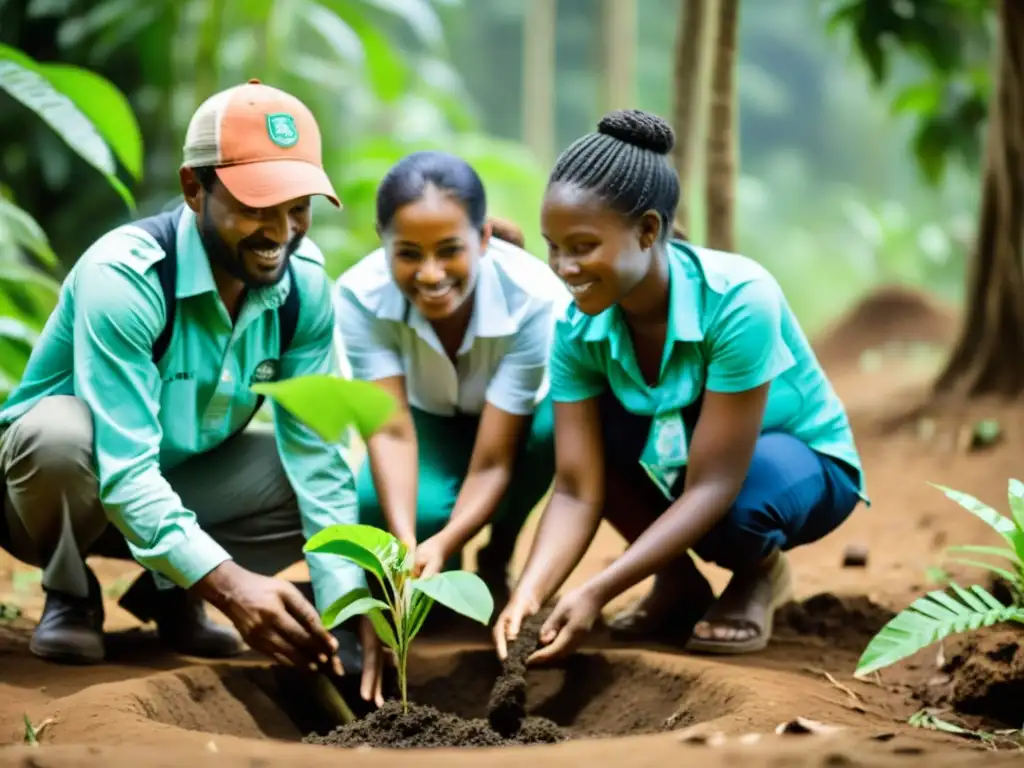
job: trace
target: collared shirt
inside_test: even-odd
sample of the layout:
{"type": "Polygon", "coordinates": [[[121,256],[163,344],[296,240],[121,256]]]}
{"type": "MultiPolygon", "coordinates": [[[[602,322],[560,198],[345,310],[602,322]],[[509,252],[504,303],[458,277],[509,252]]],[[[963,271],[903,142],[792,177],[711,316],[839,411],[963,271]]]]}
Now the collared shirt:
{"type": "Polygon", "coordinates": [[[554,320],[572,300],[566,288],[545,263],[520,248],[493,237],[479,262],[470,323],[453,365],[431,325],[406,298],[393,281],[384,249],[374,251],[348,270],[337,280],[335,294],[338,329],[354,378],[369,381],[404,375],[410,405],[437,415],[480,414],[486,402],[512,414],[528,415],[545,396],[548,384],[547,366],[554,320]]]}
{"type": "MultiPolygon", "coordinates": [[[[820,366],[809,343],[775,279],[760,265],[746,257],[672,241],[668,249],[670,303],[667,336],[657,384],[648,387],[640,370],[621,309],[616,304],[592,318],[573,306],[556,326],[551,365],[551,390],[554,401],[581,401],[610,390],[631,413],[653,417],[651,433],[643,462],[648,469],[683,466],[688,458],[687,439],[679,418],[680,410],[693,403],[703,391],[737,393],[771,382],[762,430],[779,430],[793,435],[817,451],[845,462],[858,472],[862,496],[864,489],[863,473],[846,412],[820,366]]],[[[670,471],[664,481],[671,486],[670,471]]]]}
{"type": "MultiPolygon", "coordinates": [[[[230,556],[203,528],[204,522],[183,504],[160,472],[219,445],[248,419],[258,398],[249,387],[276,367],[280,378],[336,372],[330,285],[319,249],[306,237],[292,258],[297,287],[287,275],[280,283],[250,292],[234,325],[220,299],[192,212],[186,208],[177,229],[177,306],[171,343],[158,366],[152,362],[152,345],[165,324],[165,302],[155,266],[165,255],[148,234],[129,224],[106,233],[81,256],[62,286],[59,302],[32,355],[21,382],[0,411],[0,424],[11,423],[47,395],[75,395],[90,405],[94,422],[94,455],[101,503],[128,543],[139,564],[187,588],[230,556]],[[294,339],[280,361],[277,309],[291,289],[300,294],[300,311],[294,339]]],[[[357,522],[354,476],[339,446],[326,444],[285,410],[273,405],[274,423],[283,466],[296,492],[304,533],[308,538],[327,525],[357,522]]],[[[361,569],[330,555],[311,554],[307,558],[318,607],[323,611],[340,595],[366,582],[361,569]]]]}

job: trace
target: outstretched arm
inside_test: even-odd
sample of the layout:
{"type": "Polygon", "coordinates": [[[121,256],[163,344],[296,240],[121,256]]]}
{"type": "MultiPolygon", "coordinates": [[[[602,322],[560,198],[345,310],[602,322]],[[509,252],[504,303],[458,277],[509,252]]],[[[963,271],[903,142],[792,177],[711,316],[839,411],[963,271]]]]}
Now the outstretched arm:
{"type": "Polygon", "coordinates": [[[449,522],[437,536],[438,552],[443,561],[459,550],[490,520],[510,484],[515,460],[534,411],[536,399],[544,379],[551,342],[553,322],[550,306],[538,306],[518,331],[488,387],[486,404],[480,420],[466,477],[462,485],[449,522]]]}

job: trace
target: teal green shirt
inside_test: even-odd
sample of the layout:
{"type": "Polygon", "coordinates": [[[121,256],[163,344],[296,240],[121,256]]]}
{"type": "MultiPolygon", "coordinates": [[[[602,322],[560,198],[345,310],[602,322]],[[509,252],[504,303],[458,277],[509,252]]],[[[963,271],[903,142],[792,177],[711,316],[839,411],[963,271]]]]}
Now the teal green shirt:
{"type": "Polygon", "coordinates": [[[858,472],[861,495],[865,495],[863,472],[846,412],[823,371],[775,279],[760,265],[746,257],[672,241],[668,249],[670,302],[667,337],[657,384],[650,388],[642,376],[620,308],[616,305],[591,318],[572,305],[556,326],[550,371],[552,400],[567,402],[585,400],[610,390],[630,413],[653,417],[645,464],[680,467],[688,458],[685,432],[677,427],[679,411],[696,400],[702,390],[725,393],[743,392],[771,381],[762,430],[785,431],[803,441],[814,450],[846,462],[858,472]]]}
{"type": "MultiPolygon", "coordinates": [[[[47,395],[76,395],[90,406],[94,421],[94,457],[101,503],[140,564],[186,589],[229,557],[164,479],[162,472],[219,445],[246,421],[257,401],[249,386],[277,362],[279,378],[337,372],[331,287],[319,249],[306,237],[292,258],[297,287],[287,275],[279,284],[250,292],[234,325],[220,299],[192,212],[186,208],[177,230],[177,306],[171,343],[159,364],[152,363],[152,346],[165,324],[165,302],[155,266],[165,255],[148,234],[128,224],[101,236],[80,258],[63,284],[57,306],[46,325],[18,387],[0,410],[0,424],[10,423],[47,395]],[[279,362],[278,308],[291,289],[300,291],[300,310],[293,342],[279,362]]],[[[327,525],[357,522],[357,501],[353,475],[340,446],[325,443],[282,408],[273,405],[274,431],[283,466],[297,496],[303,530],[307,538],[327,525]]],[[[306,556],[318,607],[322,610],[343,593],[366,582],[361,570],[335,556],[314,554],[306,556]]]]}

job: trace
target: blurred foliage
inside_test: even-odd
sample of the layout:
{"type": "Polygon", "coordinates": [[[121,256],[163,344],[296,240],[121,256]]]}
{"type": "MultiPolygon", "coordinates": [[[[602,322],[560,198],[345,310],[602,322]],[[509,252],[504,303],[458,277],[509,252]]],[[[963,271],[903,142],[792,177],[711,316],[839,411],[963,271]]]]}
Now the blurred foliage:
{"type": "MultiPolygon", "coordinates": [[[[127,149],[132,131],[109,136],[121,108],[76,103],[110,144],[117,171],[106,178],[20,102],[0,92],[0,174],[6,200],[16,200],[32,224],[0,224],[6,239],[13,225],[35,234],[36,247],[22,242],[24,262],[41,267],[37,250],[57,255],[50,279],[58,279],[90,243],[113,225],[162,209],[179,195],[177,173],[184,127],[197,104],[211,93],[254,77],[292,92],[309,104],[322,126],[326,166],[345,204],[341,212],[317,200],[313,232],[334,276],[377,245],[373,216],[375,187],[387,167],[409,151],[430,146],[454,151],[476,165],[486,182],[492,211],[523,226],[530,250],[543,257],[538,211],[546,172],[521,145],[522,103],[523,0],[147,0],[0,0],[0,42],[21,51],[52,74],[57,64],[88,69],[123,93],[145,142],[141,157],[127,149]],[[132,211],[108,178],[117,178],[137,205],[132,211]]],[[[738,74],[741,163],[736,212],[740,250],[774,271],[801,320],[812,333],[873,285],[891,280],[925,287],[952,301],[960,298],[963,254],[978,203],[977,138],[983,115],[992,35],[983,0],[788,0],[784,3],[745,2],[741,16],[738,74]]],[[[558,0],[556,89],[556,149],[593,128],[598,118],[601,53],[600,0],[558,0]]],[[[635,105],[668,116],[671,102],[672,49],[680,0],[639,0],[635,105]]],[[[694,195],[696,221],[703,195],[694,195]]]]}
{"type": "Polygon", "coordinates": [[[979,161],[991,84],[994,8],[991,0],[832,0],[826,4],[829,30],[849,32],[877,87],[895,82],[897,89],[892,101],[893,114],[910,116],[915,122],[913,149],[919,166],[927,181],[937,186],[943,179],[949,158],[956,158],[971,166],[979,161]],[[910,71],[899,71],[894,65],[894,58],[910,65],[910,71]]]}
{"type": "MultiPolygon", "coordinates": [[[[75,154],[94,168],[122,198],[129,207],[135,206],[132,195],[117,177],[116,156],[137,177],[141,171],[142,143],[139,128],[123,95],[107,80],[82,68],[61,64],[42,65],[13,48],[0,44],[0,89],[27,108],[40,121],[46,124],[75,154]]],[[[58,261],[44,230],[30,214],[18,206],[8,187],[0,190],[0,397],[6,397],[20,378],[35,343],[57,301],[59,285],[52,272],[58,261]]]]}
{"type": "MultiPolygon", "coordinates": [[[[163,208],[177,196],[181,138],[192,112],[204,98],[219,90],[255,77],[298,96],[317,114],[323,135],[324,162],[346,207],[341,213],[317,200],[315,238],[327,255],[332,276],[371,250],[377,243],[372,211],[376,184],[387,167],[408,152],[421,147],[441,147],[458,152],[477,165],[488,186],[494,213],[522,222],[530,244],[537,245],[536,213],[543,172],[517,143],[491,138],[480,131],[458,73],[450,65],[440,11],[460,5],[456,0],[152,0],[142,7],[128,0],[30,0],[0,4],[0,38],[41,61],[77,62],[110,79],[125,94],[147,140],[143,162],[116,152],[120,161],[134,176],[138,212],[119,207],[85,163],[57,145],[53,137],[30,123],[19,109],[0,109],[0,167],[24,208],[36,216],[66,268],[96,238],[110,227],[163,208]]],[[[108,109],[97,116],[83,107],[101,130],[121,117],[108,109]]]]}

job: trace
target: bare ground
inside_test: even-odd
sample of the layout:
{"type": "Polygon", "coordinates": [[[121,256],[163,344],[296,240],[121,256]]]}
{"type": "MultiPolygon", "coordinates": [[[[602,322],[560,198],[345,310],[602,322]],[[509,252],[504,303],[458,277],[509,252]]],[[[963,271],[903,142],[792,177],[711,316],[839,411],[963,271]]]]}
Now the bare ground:
{"type": "MultiPolygon", "coordinates": [[[[493,766],[604,764],[659,767],[693,758],[709,768],[731,765],[842,766],[1020,765],[1020,752],[972,738],[912,727],[906,720],[927,703],[943,718],[988,731],[1024,724],[1022,685],[1024,631],[1001,629],[973,641],[950,640],[863,682],[851,678],[860,651],[886,618],[931,586],[925,575],[951,543],[994,543],[989,530],[926,483],[939,482],[971,493],[1004,510],[1008,478],[1024,475],[1024,408],[1008,403],[956,404],[893,431],[889,418],[918,399],[939,357],[906,353],[914,345],[940,348],[949,341],[950,314],[925,298],[903,290],[881,292],[857,307],[816,344],[851,412],[874,506],[859,508],[844,527],[823,542],[792,553],[798,601],[782,609],[773,641],[765,652],[735,659],[689,656],[668,648],[618,648],[599,635],[586,653],[557,669],[529,671],[527,699],[531,713],[549,718],[575,738],[557,745],[488,748],[486,760],[493,766]],[[970,448],[969,427],[983,417],[997,420],[1002,434],[993,445],[970,448]],[[851,545],[868,551],[864,567],[843,567],[844,552],[851,545]]],[[[37,572],[0,555],[0,599],[20,605],[25,616],[0,626],[0,744],[0,765],[75,766],[249,766],[275,764],[382,766],[396,759],[389,750],[359,748],[340,756],[335,748],[300,743],[310,729],[297,697],[259,657],[214,664],[167,654],[113,602],[138,569],[125,563],[97,560],[93,565],[109,593],[110,660],[100,667],[72,668],[47,664],[29,655],[26,641],[41,604],[37,572]],[[35,726],[40,746],[25,746],[25,717],[35,726]]],[[[469,718],[484,717],[491,683],[500,671],[484,633],[457,639],[424,638],[410,665],[414,701],[469,718]]],[[[478,766],[482,754],[476,749],[424,749],[402,754],[410,766],[478,766]]],[[[576,584],[622,550],[622,541],[605,527],[570,583],[576,584]]],[[[952,570],[962,583],[985,582],[982,574],[952,570]]],[[[612,611],[643,593],[644,583],[610,607],[612,611]]],[[[516,554],[520,566],[529,548],[529,531],[516,554]]],[[[720,588],[724,574],[709,567],[713,583],[720,588]]],[[[286,574],[302,579],[301,565],[286,574]]]]}

